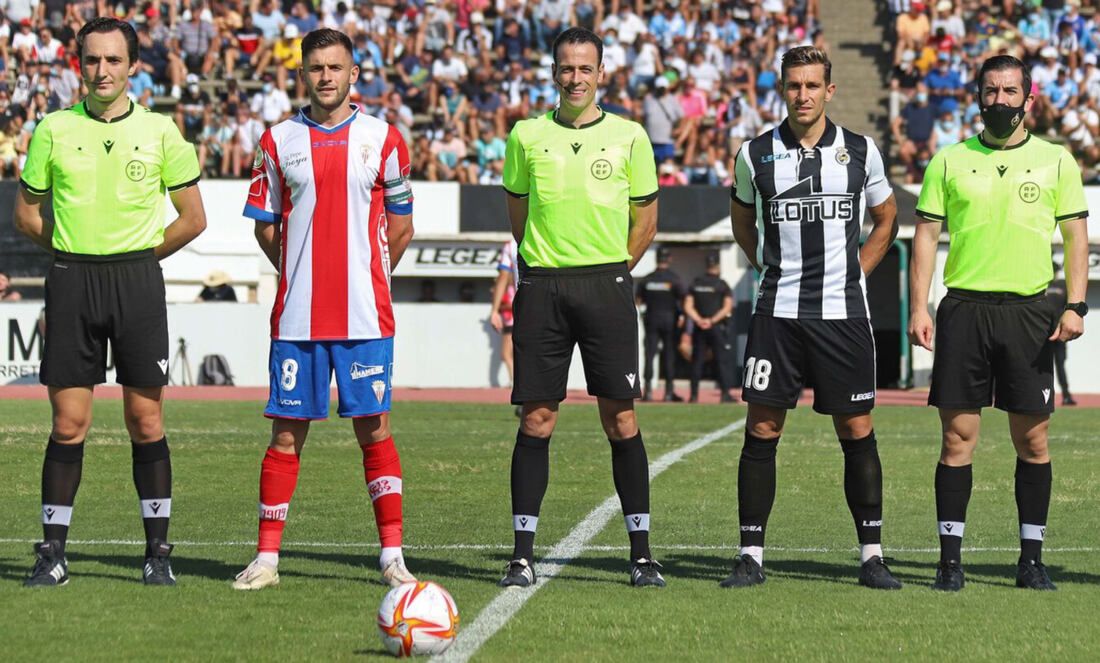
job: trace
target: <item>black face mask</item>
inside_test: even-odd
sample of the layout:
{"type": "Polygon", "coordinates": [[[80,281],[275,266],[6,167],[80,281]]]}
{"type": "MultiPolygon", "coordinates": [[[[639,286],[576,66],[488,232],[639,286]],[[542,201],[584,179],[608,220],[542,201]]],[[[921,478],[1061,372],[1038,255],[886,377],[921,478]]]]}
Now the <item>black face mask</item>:
{"type": "Polygon", "coordinates": [[[981,108],[981,115],[984,125],[991,135],[998,139],[1008,138],[1015,130],[1023,120],[1025,114],[1024,105],[1016,106],[1011,106],[1001,103],[986,106],[981,108]]]}

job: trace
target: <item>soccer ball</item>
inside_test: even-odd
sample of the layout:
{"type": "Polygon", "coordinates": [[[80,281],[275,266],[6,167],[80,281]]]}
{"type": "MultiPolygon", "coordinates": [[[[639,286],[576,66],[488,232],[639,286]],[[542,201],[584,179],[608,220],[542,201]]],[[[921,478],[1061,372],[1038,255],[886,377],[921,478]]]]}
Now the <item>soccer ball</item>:
{"type": "Polygon", "coordinates": [[[455,639],[459,622],[458,610],[452,597],[444,588],[434,582],[408,582],[390,590],[383,599],[379,608],[377,620],[383,644],[390,653],[398,657],[417,655],[435,655],[444,652],[455,639]]]}

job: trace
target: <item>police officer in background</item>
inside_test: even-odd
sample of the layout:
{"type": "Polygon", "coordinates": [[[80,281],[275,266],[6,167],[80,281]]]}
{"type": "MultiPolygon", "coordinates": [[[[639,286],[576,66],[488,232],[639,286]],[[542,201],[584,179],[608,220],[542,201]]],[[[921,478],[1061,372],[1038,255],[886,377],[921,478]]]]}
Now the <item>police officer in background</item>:
{"type": "Polygon", "coordinates": [[[684,290],[680,277],[670,269],[671,251],[663,247],[657,250],[657,269],[642,279],[637,286],[636,297],[638,304],[646,306],[643,318],[645,333],[644,350],[645,354],[643,402],[652,400],[653,363],[660,344],[661,365],[660,370],[665,380],[664,402],[682,402],[683,398],[674,393],[674,376],[675,356],[684,290]]]}
{"type": "Polygon", "coordinates": [[[706,258],[706,274],[694,280],[684,300],[684,312],[694,324],[692,336],[692,362],[690,402],[697,402],[699,383],[702,376],[707,347],[711,348],[716,363],[722,403],[738,402],[736,398],[728,392],[732,384],[730,360],[732,350],[729,320],[733,312],[733,301],[731,287],[719,277],[720,269],[718,254],[708,254],[706,258]]]}

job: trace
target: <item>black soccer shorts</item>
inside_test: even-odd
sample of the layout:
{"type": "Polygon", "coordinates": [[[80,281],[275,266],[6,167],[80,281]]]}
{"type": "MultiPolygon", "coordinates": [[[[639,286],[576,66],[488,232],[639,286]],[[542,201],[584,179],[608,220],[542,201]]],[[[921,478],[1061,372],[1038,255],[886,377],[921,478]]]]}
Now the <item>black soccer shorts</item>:
{"type": "Polygon", "coordinates": [[[168,384],[168,335],[164,281],[159,263],[151,250],[103,256],[80,255],[58,252],[46,280],[46,323],[44,356],[40,372],[40,383],[55,387],[90,386],[105,383],[109,341],[118,384],[134,387],[156,387],[168,384]]]}
{"type": "Polygon", "coordinates": [[[869,319],[824,320],[812,319],[789,319],[757,314],[752,317],[745,353],[742,397],[746,402],[793,410],[804,387],[812,387],[814,391],[813,409],[820,413],[834,415],[867,412],[874,408],[876,370],[874,341],[869,319]]]}
{"type": "Polygon", "coordinates": [[[1053,372],[1053,346],[1047,339],[1057,325],[1056,313],[1052,312],[1043,293],[1027,297],[1006,293],[986,293],[951,289],[938,307],[935,340],[935,351],[929,404],[944,409],[978,409],[992,405],[1007,412],[1023,414],[1046,414],[1054,411],[1053,372]]]}
{"type": "Polygon", "coordinates": [[[574,346],[579,346],[589,395],[622,400],[639,398],[641,394],[637,316],[632,279],[625,263],[561,269],[528,268],[522,273],[513,306],[514,383],[511,400],[513,404],[538,401],[560,401],[565,399],[568,375],[574,346]]]}

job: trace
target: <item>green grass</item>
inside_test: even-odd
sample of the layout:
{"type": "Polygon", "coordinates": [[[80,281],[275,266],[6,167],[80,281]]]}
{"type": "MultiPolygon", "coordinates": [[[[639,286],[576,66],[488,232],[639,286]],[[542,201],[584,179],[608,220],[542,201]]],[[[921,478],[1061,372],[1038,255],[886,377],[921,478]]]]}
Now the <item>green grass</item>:
{"type": "MultiPolygon", "coordinates": [[[[768,584],[748,591],[720,591],[736,542],[736,469],[742,434],[737,431],[673,465],[652,484],[653,542],[670,586],[662,591],[629,589],[625,550],[626,536],[617,516],[588,549],[540,592],[477,654],[479,660],[856,660],[860,659],[1095,660],[1100,640],[1095,614],[1100,603],[1100,412],[1060,411],[1053,421],[1054,493],[1045,558],[1061,591],[1035,594],[1013,588],[1017,531],[1012,479],[1014,460],[1003,414],[987,412],[967,525],[967,548],[1004,549],[966,552],[967,590],[954,596],[928,590],[937,556],[932,480],[938,449],[938,420],[930,409],[879,408],[875,419],[885,472],[885,544],[895,572],[907,585],[901,592],[879,593],[857,587],[854,529],[843,499],[842,458],[828,419],[801,408],[791,415],[780,450],[778,500],[769,527],[768,584]]],[[[253,556],[259,465],[269,432],[256,404],[170,402],[167,417],[176,480],[171,537],[178,545],[172,561],[181,585],[176,589],[144,588],[140,582],[141,546],[79,542],[140,539],[142,533],[119,402],[97,403],[69,545],[72,581],[60,590],[24,590],[20,585],[32,562],[30,541],[39,538],[39,474],[50,415],[44,402],[0,402],[0,649],[4,660],[272,660],[363,660],[385,655],[372,620],[385,588],[377,584],[376,537],[358,453],[347,421],[317,423],[303,456],[302,473],[286,532],[280,588],[254,593],[232,592],[228,582],[253,556]]],[[[405,474],[406,554],[411,570],[450,589],[467,625],[498,592],[495,583],[511,550],[508,469],[516,422],[508,406],[400,403],[392,416],[405,474]],[[458,550],[463,543],[490,547],[458,550]]],[[[593,406],[565,406],[552,446],[551,483],[540,520],[539,549],[543,554],[613,491],[608,450],[593,406]]],[[[642,406],[640,416],[651,460],[743,416],[743,407],[642,406]]]]}

